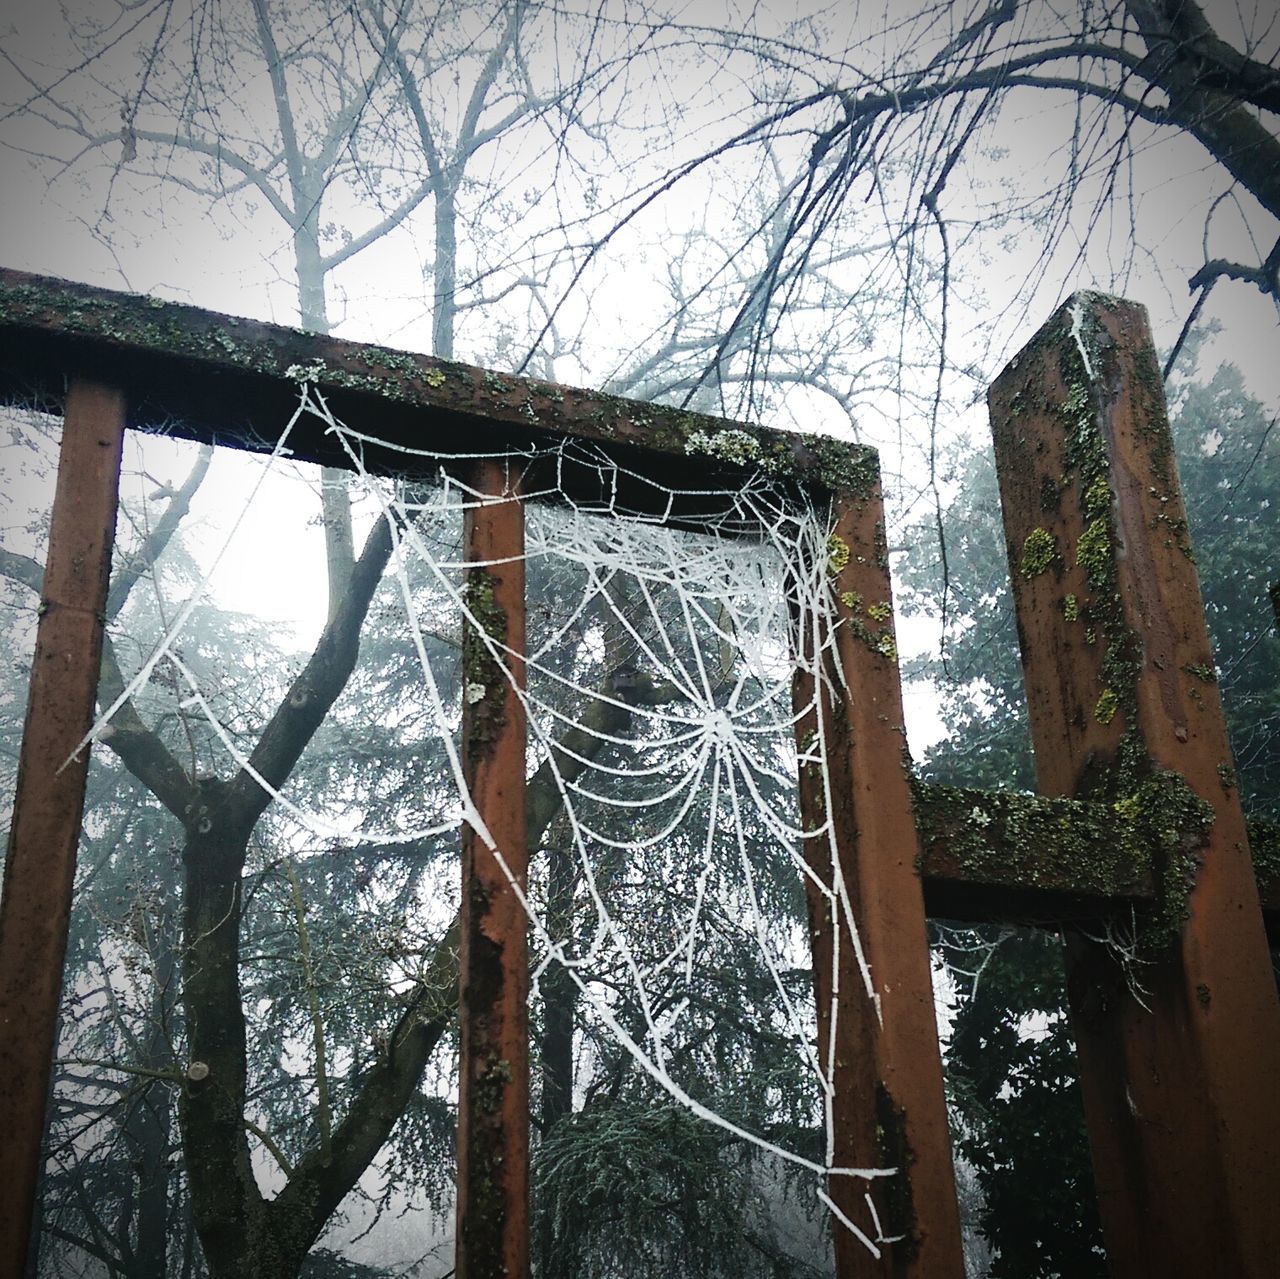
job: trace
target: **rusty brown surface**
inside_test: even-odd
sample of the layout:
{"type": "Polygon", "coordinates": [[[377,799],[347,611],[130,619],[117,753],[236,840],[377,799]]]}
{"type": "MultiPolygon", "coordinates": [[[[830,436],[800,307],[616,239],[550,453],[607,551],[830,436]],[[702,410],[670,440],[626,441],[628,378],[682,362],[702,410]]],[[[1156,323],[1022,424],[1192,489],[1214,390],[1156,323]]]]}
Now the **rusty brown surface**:
{"type": "Polygon", "coordinates": [[[0,1185],[0,1277],[11,1279],[22,1277],[38,1177],[46,1100],[53,1053],[89,751],[84,748],[68,763],[93,721],[116,511],[125,408],[121,394],[109,387],[74,379],[68,391],[44,580],[0,909],[0,1185]]]}
{"type": "Polygon", "coordinates": [[[525,602],[523,509],[503,461],[478,463],[472,485],[481,493],[510,499],[472,506],[465,514],[466,598],[476,624],[515,655],[491,652],[474,623],[464,628],[463,765],[472,803],[507,869],[470,823],[463,827],[458,1170],[456,1273],[459,1279],[518,1279],[529,1274],[528,1225],[528,973],[526,912],[511,886],[510,874],[523,888],[527,872],[525,801],[525,712],[513,685],[524,686],[525,602]]]}
{"type": "MultiPolygon", "coordinates": [[[[297,378],[304,377],[321,387],[333,412],[350,426],[389,444],[465,457],[479,449],[526,450],[567,440],[574,446],[564,459],[550,459],[530,473],[527,491],[561,483],[578,499],[690,520],[723,517],[732,506],[717,501],[712,490],[724,483],[735,485],[760,462],[779,480],[833,487],[871,464],[872,450],[844,442],[808,437],[416,354],[224,315],[185,305],[0,268],[0,400],[29,395],[34,381],[56,401],[64,368],[101,368],[128,393],[131,425],[242,448],[270,449],[297,406],[297,378]]],[[[347,469],[351,459],[321,419],[302,417],[289,438],[292,457],[347,469]]],[[[437,463],[366,440],[361,447],[368,470],[409,475],[417,465],[431,471],[437,463]]]]}
{"type": "MultiPolygon", "coordinates": [[[[833,1175],[829,1192],[842,1211],[878,1245],[879,1258],[840,1223],[833,1223],[839,1279],[867,1276],[961,1277],[964,1267],[930,973],[917,839],[906,758],[900,685],[894,643],[882,506],[877,488],[867,497],[840,499],[831,565],[840,616],[832,687],[841,690],[837,700],[820,702],[827,749],[835,856],[843,875],[875,996],[867,991],[846,915],[808,883],[821,1060],[831,1045],[831,994],[836,977],[840,983],[833,1051],[835,1167],[897,1168],[894,1177],[869,1181],[833,1175]],[[841,930],[838,966],[832,957],[836,922],[841,930]],[[868,1191],[876,1207],[878,1226],[865,1201],[868,1191]]],[[[807,830],[826,824],[827,797],[821,770],[802,763],[820,727],[813,712],[798,721],[801,817],[807,830]]],[[[810,837],[805,844],[810,866],[825,884],[834,885],[831,847],[824,837],[810,837]]],[[[797,709],[811,702],[812,677],[802,669],[795,676],[797,709]]],[[[812,636],[801,641],[812,654],[812,636]]]]}
{"type": "Polygon", "coordinates": [[[1189,817],[1170,823],[1169,856],[1156,891],[1177,936],[1135,969],[1149,1012],[1135,998],[1112,952],[1077,935],[1068,944],[1068,986],[1109,1263],[1116,1276],[1193,1274],[1274,1275],[1280,1242],[1280,1014],[1218,694],[1155,357],[1143,309],[1130,303],[1083,294],[1059,312],[992,386],[990,404],[1040,789],[1044,794],[1088,796],[1141,807],[1144,782],[1166,770],[1181,776],[1212,811],[1213,824],[1203,847],[1189,817]],[[1194,878],[1183,921],[1179,859],[1187,859],[1194,878]]]}
{"type": "MultiPolygon", "coordinates": [[[[1131,909],[1150,906],[1157,901],[1158,887],[1152,867],[1161,855],[1161,841],[1147,823],[1104,800],[1078,800],[936,785],[917,781],[913,787],[927,914],[932,918],[982,922],[1032,918],[1042,925],[1085,924],[1095,933],[1108,920],[1129,920],[1131,909]]],[[[1256,879],[1269,936],[1280,934],[1280,824],[1255,818],[1248,823],[1250,845],[1259,861],[1256,879]]]]}

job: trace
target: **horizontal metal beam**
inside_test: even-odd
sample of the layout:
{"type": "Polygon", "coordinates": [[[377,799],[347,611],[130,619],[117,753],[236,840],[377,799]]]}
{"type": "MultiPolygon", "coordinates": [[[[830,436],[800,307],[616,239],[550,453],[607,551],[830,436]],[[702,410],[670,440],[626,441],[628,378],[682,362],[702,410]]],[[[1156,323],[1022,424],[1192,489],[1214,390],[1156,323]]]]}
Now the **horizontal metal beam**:
{"type": "MultiPolygon", "coordinates": [[[[1156,901],[1154,863],[1161,853],[1151,835],[1108,803],[916,783],[916,817],[922,848],[921,867],[929,916],[981,922],[1018,918],[1052,924],[1085,921],[1156,901]]],[[[1280,938],[1280,823],[1251,819],[1248,833],[1264,915],[1273,938],[1280,938]]]]}
{"type": "MultiPolygon", "coordinates": [[[[0,268],[0,401],[23,401],[42,394],[57,412],[67,368],[106,374],[128,394],[131,426],[251,450],[271,449],[297,405],[297,381],[316,383],[339,419],[385,443],[362,443],[363,464],[375,472],[406,474],[434,470],[437,462],[396,451],[405,448],[465,458],[479,451],[533,451],[568,441],[567,459],[525,473],[524,490],[534,494],[543,480],[567,490],[568,497],[614,509],[666,515],[686,524],[725,517],[727,503],[708,490],[737,486],[758,470],[781,482],[831,491],[867,492],[877,473],[875,451],[846,441],[790,433],[475,367],[466,364],[229,316],[181,304],[0,268]]],[[[350,467],[348,455],[318,419],[301,421],[289,438],[290,456],[335,467],[350,467]]]]}

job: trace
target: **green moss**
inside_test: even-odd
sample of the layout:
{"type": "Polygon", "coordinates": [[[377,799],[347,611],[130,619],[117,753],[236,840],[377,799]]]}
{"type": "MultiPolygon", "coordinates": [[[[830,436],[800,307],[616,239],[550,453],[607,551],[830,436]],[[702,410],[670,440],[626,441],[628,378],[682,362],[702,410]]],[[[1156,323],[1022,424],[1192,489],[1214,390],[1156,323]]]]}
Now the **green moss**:
{"type": "Polygon", "coordinates": [[[1078,540],[1076,550],[1078,566],[1084,569],[1091,585],[1097,585],[1107,580],[1111,574],[1111,537],[1108,519],[1104,516],[1091,520],[1078,540]]]}
{"type": "Polygon", "coordinates": [[[1188,914],[1188,899],[1195,880],[1200,855],[1207,844],[1214,820],[1213,808],[1198,796],[1181,775],[1160,769],[1117,802],[1115,808],[1130,822],[1129,841],[1148,846],[1155,879],[1156,901],[1141,923],[1139,942],[1148,952],[1164,949],[1177,937],[1188,914]]]}
{"type": "Polygon", "coordinates": [[[618,400],[618,417],[648,428],[654,444],[666,451],[713,457],[737,466],[757,469],[772,478],[814,480],[831,492],[866,498],[879,479],[878,457],[873,449],[826,437],[798,437],[793,441],[749,424],[729,424],[697,414],[649,404],[641,415],[635,402],[618,400]]]}
{"type": "Polygon", "coordinates": [[[526,422],[610,440],[617,439],[677,455],[704,451],[736,464],[756,467],[776,478],[865,499],[878,483],[879,461],[874,450],[838,439],[791,436],[748,424],[732,424],[681,409],[641,403],[606,394],[571,391],[546,383],[382,347],[346,343],[279,326],[262,325],[173,303],[37,277],[0,284],[0,323],[125,344],[161,355],[172,355],[260,374],[314,382],[409,403],[420,402],[429,390],[458,395],[457,408],[482,414],[487,407],[509,418],[514,411],[526,422]],[[562,405],[573,400],[566,422],[539,407],[562,405]]]}
{"type": "Polygon", "coordinates": [[[887,533],[883,519],[876,521],[873,536],[873,559],[877,567],[888,574],[890,568],[887,533]]]}
{"type": "Polygon", "coordinates": [[[715,433],[699,430],[692,432],[685,441],[685,451],[690,454],[704,454],[741,465],[760,464],[762,469],[771,470],[776,467],[775,458],[763,454],[759,441],[745,431],[737,429],[727,429],[715,433]]]}
{"type": "Polygon", "coordinates": [[[505,724],[505,705],[508,683],[504,668],[484,640],[481,633],[499,644],[506,643],[508,615],[494,596],[494,575],[483,568],[468,571],[463,596],[468,610],[474,619],[465,623],[463,647],[464,701],[470,709],[467,754],[474,761],[486,755],[505,724]]]}
{"type": "Polygon", "coordinates": [[[327,379],[327,366],[321,360],[314,360],[303,364],[292,364],[285,370],[284,375],[287,379],[301,383],[316,383],[323,378],[327,379]]]}
{"type": "MultiPolygon", "coordinates": [[[[1084,641],[1101,646],[1096,663],[1099,678],[1093,716],[1100,725],[1113,725],[1083,783],[1091,795],[1107,802],[1118,825],[1102,855],[1149,868],[1156,901],[1141,910],[1143,947],[1150,951],[1166,945],[1181,929],[1187,898],[1212,822],[1212,811],[1180,776],[1162,770],[1151,757],[1136,727],[1137,685],[1142,669],[1142,639],[1128,619],[1119,591],[1117,549],[1121,544],[1115,522],[1106,405],[1124,350],[1107,335],[1100,310],[1112,305],[1106,298],[1087,297],[1064,309],[1058,323],[1043,330],[1042,340],[1054,351],[1064,395],[1059,410],[1064,441],[1062,473],[1052,477],[1056,491],[1076,498],[1080,532],[1073,548],[1063,547],[1087,582],[1088,592],[1062,599],[1065,621],[1085,620],[1084,641]]],[[[1133,408],[1146,438],[1150,470],[1140,477],[1155,496],[1174,491],[1170,439],[1162,402],[1159,372],[1148,352],[1135,363],[1133,408]]],[[[1153,527],[1164,534],[1169,546],[1186,547],[1185,522],[1175,501],[1157,502],[1153,527]]],[[[1030,576],[1046,568],[1043,542],[1030,553],[1023,547],[1024,574],[1030,576]]],[[[1074,856],[1077,846],[1073,835],[1069,846],[1074,856]]],[[[1049,491],[1042,483],[1042,502],[1049,491]]]]}
{"type": "Polygon", "coordinates": [[[932,857],[959,864],[966,878],[994,886],[1039,889],[1102,897],[1137,897],[1149,882],[1152,867],[1149,849],[1130,837],[1128,821],[1109,805],[1021,794],[916,784],[914,794],[926,874],[932,857]]]}
{"type": "Polygon", "coordinates": [[[806,448],[813,458],[812,470],[818,481],[834,493],[865,499],[870,496],[880,480],[878,453],[873,449],[821,436],[804,440],[806,448]]]}
{"type": "Polygon", "coordinates": [[[877,603],[866,607],[866,615],[880,625],[872,627],[861,615],[863,598],[855,592],[844,592],[840,598],[852,615],[845,620],[852,632],[867,648],[890,661],[897,661],[898,655],[891,622],[891,610],[887,604],[877,603]]]}
{"type": "Polygon", "coordinates": [[[500,1111],[507,1086],[512,1082],[513,1076],[510,1064],[506,1059],[490,1058],[488,1062],[483,1064],[477,1078],[473,1084],[473,1093],[476,1107],[487,1114],[496,1114],[500,1111]]]}
{"type": "Polygon", "coordinates": [[[1107,688],[1100,694],[1094,709],[1094,716],[1098,723],[1105,725],[1110,723],[1114,718],[1119,706],[1119,700],[1114,690],[1107,688]]]}
{"type": "Polygon", "coordinates": [[[1261,893],[1267,897],[1280,897],[1280,823],[1258,819],[1247,822],[1248,839],[1256,879],[1261,893]]]}
{"type": "Polygon", "coordinates": [[[1205,683],[1216,683],[1216,671],[1213,665],[1209,663],[1192,663],[1184,666],[1183,670],[1197,679],[1205,683]]]}
{"type": "Polygon", "coordinates": [[[1084,495],[1083,502],[1085,513],[1088,518],[1093,519],[1103,514],[1109,509],[1112,495],[1109,483],[1105,475],[1099,475],[1092,483],[1084,495]]]}
{"type": "MultiPolygon", "coordinates": [[[[1076,564],[1084,571],[1090,588],[1086,642],[1103,642],[1101,687],[1114,693],[1117,707],[1132,725],[1142,651],[1141,640],[1128,623],[1119,593],[1115,554],[1118,541],[1113,521],[1109,450],[1104,435],[1103,390],[1117,377],[1118,346],[1107,337],[1098,312],[1120,305],[1100,294],[1080,298],[1082,306],[1069,308],[1048,336],[1060,353],[1060,375],[1067,390],[1061,410],[1065,434],[1063,485],[1075,485],[1085,526],[1075,548],[1076,564]]],[[[1134,411],[1148,442],[1151,489],[1157,495],[1173,491],[1172,453],[1159,369],[1149,351],[1140,351],[1133,367],[1134,411]]],[[[1189,549],[1182,516],[1165,512],[1155,517],[1168,528],[1169,544],[1189,549]]],[[[1140,742],[1131,748],[1135,759],[1146,755],[1140,742]]]]}
{"type": "Polygon", "coordinates": [[[849,562],[851,553],[849,545],[842,537],[833,532],[827,539],[828,563],[829,571],[833,574],[838,574],[846,568],[849,562]]]}
{"type": "MultiPolygon", "coordinates": [[[[849,613],[844,622],[861,643],[873,652],[894,663],[899,659],[892,627],[892,609],[888,601],[875,601],[867,605],[859,592],[846,590],[839,594],[839,601],[849,613]]],[[[851,558],[851,551],[847,542],[834,532],[828,539],[828,568],[834,576],[847,566],[851,558]]]]}
{"type": "MultiPolygon", "coordinates": [[[[1212,829],[1213,811],[1179,775],[1161,770],[1111,803],[914,784],[915,808],[922,849],[922,869],[927,876],[932,865],[959,864],[964,879],[972,883],[1023,889],[1028,888],[1131,901],[1139,912],[1139,946],[1148,954],[1161,950],[1175,938],[1187,915],[1187,902],[1200,856],[1212,829]]],[[[1263,860],[1280,881],[1280,827],[1258,832],[1267,845],[1263,860]]]]}
{"type": "Polygon", "coordinates": [[[1030,579],[1046,571],[1057,557],[1057,549],[1056,540],[1050,532],[1042,527],[1037,527],[1028,534],[1024,542],[1019,568],[1020,574],[1025,578],[1030,579]]]}
{"type": "Polygon", "coordinates": [[[1087,429],[1092,422],[1092,411],[1090,394],[1086,383],[1076,381],[1069,387],[1062,411],[1074,433],[1083,429],[1087,429]]]}

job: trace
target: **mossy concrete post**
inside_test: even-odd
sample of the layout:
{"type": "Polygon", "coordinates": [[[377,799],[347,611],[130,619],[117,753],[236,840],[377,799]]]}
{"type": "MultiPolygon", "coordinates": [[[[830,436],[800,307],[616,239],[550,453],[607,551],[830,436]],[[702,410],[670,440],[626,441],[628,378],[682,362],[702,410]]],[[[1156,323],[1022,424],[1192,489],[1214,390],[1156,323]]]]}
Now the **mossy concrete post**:
{"type": "Polygon", "coordinates": [[[1148,829],[1162,853],[1155,872],[1157,903],[1140,923],[1138,962],[1125,966],[1117,950],[1078,936],[1068,937],[1068,991],[1111,1274],[1127,1277],[1213,1274],[1260,1278],[1275,1274],[1280,1245],[1280,1015],[1175,465],[1160,373],[1143,308],[1096,294],[1077,294],[1058,312],[992,385],[989,400],[1040,791],[1104,801],[1148,829]]]}
{"type": "Polygon", "coordinates": [[[89,755],[88,749],[76,750],[93,723],[116,513],[125,417],[125,399],[116,388],[74,378],[67,393],[56,487],[0,907],[0,1175],[0,1277],[17,1279],[24,1274],[36,1193],[89,755]]]}
{"type": "Polygon", "coordinates": [[[460,1039],[456,1267],[457,1279],[527,1279],[528,1273],[528,965],[526,912],[512,884],[527,885],[525,794],[525,712],[518,692],[524,688],[525,592],[523,509],[504,459],[478,462],[463,525],[466,558],[462,734],[463,766],[472,810],[463,823],[460,967],[460,1039]]]}
{"type": "Polygon", "coordinates": [[[795,683],[801,808],[807,863],[826,891],[807,881],[820,1061],[828,1072],[833,1116],[830,1156],[834,1168],[894,1169],[892,1176],[868,1179],[833,1172],[829,1192],[837,1208],[867,1239],[835,1220],[836,1275],[942,1279],[965,1274],[932,990],[917,837],[906,752],[882,506],[878,483],[871,482],[866,493],[839,495],[825,566],[836,616],[833,645],[824,645],[820,625],[801,614],[795,683]]]}

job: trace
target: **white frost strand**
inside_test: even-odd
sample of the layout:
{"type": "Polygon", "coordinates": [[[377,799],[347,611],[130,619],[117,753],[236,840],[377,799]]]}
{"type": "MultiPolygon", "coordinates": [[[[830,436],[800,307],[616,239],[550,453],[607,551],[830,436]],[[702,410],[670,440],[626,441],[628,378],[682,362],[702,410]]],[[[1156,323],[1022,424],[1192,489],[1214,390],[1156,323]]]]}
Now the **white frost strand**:
{"type": "MultiPolygon", "coordinates": [[[[389,570],[419,672],[414,696],[424,705],[455,794],[418,831],[349,832],[322,809],[308,811],[260,777],[173,648],[209,582],[206,575],[149,657],[85,740],[94,738],[166,656],[188,687],[181,705],[201,713],[232,761],[264,788],[299,829],[359,843],[448,837],[461,819],[491,851],[529,917],[538,958],[533,981],[553,962],[565,968],[588,1015],[665,1094],[691,1114],[816,1177],[818,1197],[875,1257],[884,1241],[870,1198],[867,1230],[834,1204],[825,1187],[833,1176],[876,1180],[894,1169],[835,1167],[834,1048],[842,1001],[862,996],[881,1012],[828,820],[806,831],[794,810],[798,766],[820,770],[827,814],[834,811],[822,701],[834,697],[826,671],[838,621],[825,564],[830,517],[782,497],[761,474],[732,492],[682,493],[723,511],[723,531],[695,536],[618,508],[616,481],[592,509],[576,508],[564,493],[543,490],[534,496],[560,499],[555,513],[528,499],[526,556],[531,582],[545,575],[553,608],[530,632],[523,690],[531,758],[560,801],[558,856],[571,858],[594,923],[579,936],[559,935],[533,890],[518,882],[469,795],[455,737],[461,708],[492,695],[485,684],[436,670],[427,637],[435,631],[434,612],[462,619],[488,649],[495,669],[509,680],[510,649],[487,632],[461,587],[460,563],[441,554],[427,529],[487,500],[440,467],[440,500],[413,500],[363,469],[364,446],[397,447],[345,427],[310,386],[271,457],[274,461],[302,413],[316,416],[345,451],[358,483],[392,533],[389,570]],[[771,1008],[771,1033],[789,1039],[822,1107],[824,1157],[813,1160],[737,1123],[690,1094],[672,1072],[671,1042],[684,1021],[705,1005],[706,965],[720,966],[733,945],[754,948],[771,1008]],[[780,921],[773,898],[780,874],[829,903],[842,926],[836,929],[829,1044],[821,1055],[808,981],[793,980],[809,963],[807,926],[780,921]],[[662,905],[670,918],[631,922],[625,896],[647,892],[655,875],[669,886],[662,905]],[[807,707],[792,706],[795,652],[808,654],[815,700],[807,707]],[[861,991],[838,990],[841,945],[852,945],[861,991]],[[592,708],[626,713],[622,733],[593,726],[592,708]],[[833,871],[830,883],[813,869],[804,851],[818,843],[833,871]],[[798,760],[794,732],[802,719],[818,729],[798,760]]],[[[441,458],[424,449],[401,449],[419,476],[441,458]]],[[[553,472],[568,459],[582,463],[582,445],[549,449],[553,472]]],[[[516,473],[535,458],[533,451],[503,455],[516,473]]],[[[606,477],[620,474],[612,462],[593,454],[589,461],[606,477]]],[[[1072,330],[1092,377],[1075,309],[1072,330]]]]}
{"type": "Polygon", "coordinates": [[[1072,327],[1071,334],[1079,350],[1087,377],[1091,383],[1095,375],[1092,363],[1086,344],[1083,326],[1084,314],[1084,304],[1078,297],[1073,303],[1071,309],[1072,327]]]}

